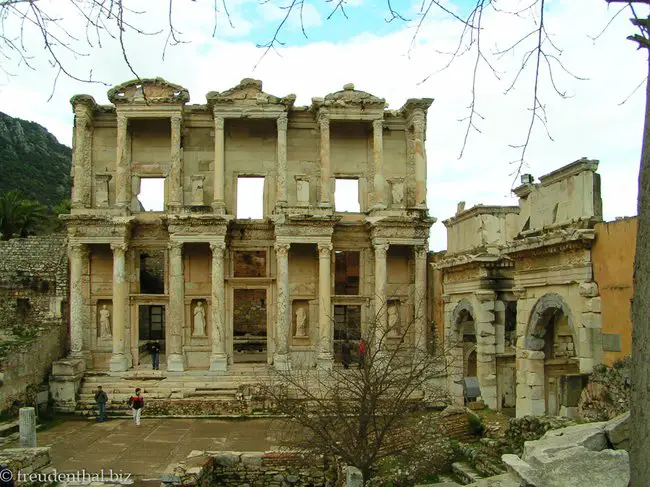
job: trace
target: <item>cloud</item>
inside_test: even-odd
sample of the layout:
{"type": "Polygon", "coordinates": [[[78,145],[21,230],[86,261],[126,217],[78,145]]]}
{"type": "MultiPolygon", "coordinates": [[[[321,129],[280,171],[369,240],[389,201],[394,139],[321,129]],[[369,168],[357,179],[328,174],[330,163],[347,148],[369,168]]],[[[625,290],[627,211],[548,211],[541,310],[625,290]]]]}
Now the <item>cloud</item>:
{"type": "Polygon", "coordinates": [[[289,14],[286,23],[289,28],[298,30],[303,28],[307,29],[319,26],[322,24],[321,14],[313,4],[305,2],[295,5],[289,13],[289,8],[293,2],[285,2],[281,5],[268,1],[259,4],[258,11],[264,21],[273,24],[281,22],[289,14]]]}
{"type": "MultiPolygon", "coordinates": [[[[517,204],[510,194],[515,166],[511,163],[521,152],[510,147],[524,142],[530,119],[533,77],[531,70],[524,71],[516,88],[505,97],[503,93],[515,75],[528,46],[494,61],[500,80],[483,63],[479,69],[476,90],[476,106],[482,118],[476,120],[481,133],[471,132],[462,159],[458,158],[465,136],[467,108],[472,99],[471,80],[474,57],[469,53],[456,60],[450,68],[420,83],[426,76],[444,66],[449,56],[440,53],[454,50],[461,27],[457,22],[437,16],[424,25],[417,45],[408,51],[414,30],[410,25],[393,34],[382,36],[364,33],[346,42],[316,42],[298,47],[287,46],[269,54],[256,70],[252,70],[262,53],[252,42],[236,42],[231,39],[212,38],[211,16],[191,4],[178,21],[179,29],[194,42],[169,48],[163,63],[160,55],[165,37],[126,37],[130,60],[141,76],[160,76],[189,88],[193,103],[204,103],[207,91],[229,89],[246,76],[263,79],[265,91],[281,96],[295,92],[298,104],[308,105],[313,97],[339,90],[346,82],[354,82],[357,88],[386,98],[392,108],[398,108],[410,97],[431,97],[435,99],[428,116],[427,145],[428,204],[432,215],[442,220],[454,214],[458,200],[472,204],[517,204]]],[[[566,0],[553,3],[544,20],[554,43],[564,49],[558,56],[566,67],[585,80],[578,80],[554,68],[555,83],[571,97],[564,99],[555,94],[544,70],[540,94],[553,140],[549,139],[539,123],[534,129],[527,155],[527,171],[537,177],[584,156],[599,159],[605,218],[635,214],[644,107],[643,89],[623,105],[619,105],[645,76],[646,58],[626,38],[633,29],[624,14],[619,16],[595,44],[588,36],[598,34],[614,12],[587,0],[566,0]]],[[[0,105],[5,113],[38,122],[48,128],[64,143],[71,144],[72,120],[69,97],[76,93],[90,93],[101,103],[106,103],[106,86],[82,84],[61,76],[53,101],[46,103],[55,73],[42,61],[35,72],[22,68],[0,88],[0,105]]],[[[115,42],[107,40],[102,48],[91,49],[89,57],[68,58],[76,73],[86,73],[92,68],[94,77],[115,85],[132,77],[115,42]]],[[[492,11],[483,18],[484,34],[482,41],[487,53],[502,49],[530,28],[530,21],[492,11]]],[[[447,245],[444,225],[435,223],[431,236],[431,248],[440,249],[447,245]]],[[[151,30],[165,27],[166,16],[159,12],[146,19],[151,30]]],[[[244,15],[245,20],[255,25],[259,19],[244,15]]],[[[240,3],[239,12],[246,13],[247,2],[240,3]]],[[[518,3],[504,0],[502,8],[518,3]]]]}

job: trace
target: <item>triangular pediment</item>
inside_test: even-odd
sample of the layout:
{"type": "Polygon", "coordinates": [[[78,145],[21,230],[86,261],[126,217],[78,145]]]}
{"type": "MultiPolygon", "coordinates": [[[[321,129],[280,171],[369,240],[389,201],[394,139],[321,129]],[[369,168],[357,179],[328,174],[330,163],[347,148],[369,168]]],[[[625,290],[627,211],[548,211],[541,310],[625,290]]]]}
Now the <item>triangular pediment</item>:
{"type": "Polygon", "coordinates": [[[132,80],[121,84],[114,87],[106,93],[110,102],[116,104],[133,103],[154,104],[187,103],[190,99],[188,90],[181,86],[168,82],[161,78],[148,79],[132,80]]]}
{"type": "Polygon", "coordinates": [[[282,98],[266,93],[262,89],[262,81],[249,78],[245,78],[236,86],[223,92],[211,91],[206,96],[209,105],[232,105],[232,104],[245,106],[268,105],[282,105],[290,109],[295,102],[296,96],[292,94],[282,98]]]}
{"type": "Polygon", "coordinates": [[[364,91],[356,90],[353,84],[348,84],[344,86],[343,90],[328,94],[323,100],[323,105],[328,106],[372,106],[384,108],[386,104],[385,99],[377,97],[376,96],[364,91]]]}

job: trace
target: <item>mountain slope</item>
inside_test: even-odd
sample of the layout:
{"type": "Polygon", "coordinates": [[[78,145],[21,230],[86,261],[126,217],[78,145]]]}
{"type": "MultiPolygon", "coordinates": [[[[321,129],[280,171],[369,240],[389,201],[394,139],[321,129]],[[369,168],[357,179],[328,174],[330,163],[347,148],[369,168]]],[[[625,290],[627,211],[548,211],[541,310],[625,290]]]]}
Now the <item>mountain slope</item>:
{"type": "Polygon", "coordinates": [[[71,148],[59,143],[56,138],[43,127],[38,124],[9,116],[0,111],[0,193],[15,189],[21,191],[27,198],[36,200],[50,207],[63,200],[70,198],[71,184],[71,148]]]}

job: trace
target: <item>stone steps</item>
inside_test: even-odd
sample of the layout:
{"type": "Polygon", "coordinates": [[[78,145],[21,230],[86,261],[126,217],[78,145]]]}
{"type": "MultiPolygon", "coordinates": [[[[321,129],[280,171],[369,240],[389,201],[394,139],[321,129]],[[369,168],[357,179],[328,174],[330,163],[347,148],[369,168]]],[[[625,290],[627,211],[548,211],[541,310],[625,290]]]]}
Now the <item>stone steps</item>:
{"type": "Polygon", "coordinates": [[[457,477],[463,485],[471,484],[485,478],[478,473],[470,463],[464,461],[460,461],[452,464],[452,471],[457,477]]]}

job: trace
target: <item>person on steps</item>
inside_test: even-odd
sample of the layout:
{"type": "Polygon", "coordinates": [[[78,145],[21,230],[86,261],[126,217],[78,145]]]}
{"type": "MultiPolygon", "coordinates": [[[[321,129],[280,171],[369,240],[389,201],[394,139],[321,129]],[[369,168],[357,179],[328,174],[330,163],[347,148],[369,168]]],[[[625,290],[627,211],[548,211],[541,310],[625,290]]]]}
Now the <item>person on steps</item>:
{"type": "Polygon", "coordinates": [[[159,370],[159,363],[160,345],[158,341],[154,341],[149,343],[149,351],[151,352],[152,360],[152,366],[153,370],[159,370]]]}
{"type": "Polygon", "coordinates": [[[134,421],[135,425],[140,425],[141,412],[144,406],[144,400],[141,394],[141,389],[136,387],[135,391],[135,395],[130,397],[128,403],[132,409],[134,421]]]}
{"type": "Polygon", "coordinates": [[[103,391],[102,386],[98,386],[95,392],[94,397],[96,403],[98,407],[98,412],[97,421],[106,421],[107,419],[105,411],[106,405],[108,399],[107,395],[105,391],[103,391]]]}

